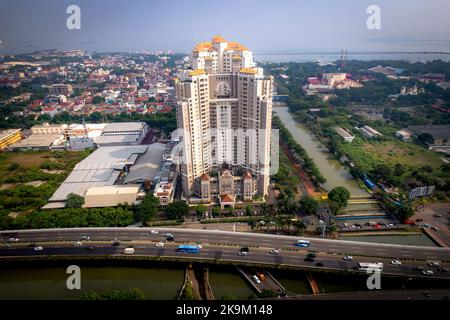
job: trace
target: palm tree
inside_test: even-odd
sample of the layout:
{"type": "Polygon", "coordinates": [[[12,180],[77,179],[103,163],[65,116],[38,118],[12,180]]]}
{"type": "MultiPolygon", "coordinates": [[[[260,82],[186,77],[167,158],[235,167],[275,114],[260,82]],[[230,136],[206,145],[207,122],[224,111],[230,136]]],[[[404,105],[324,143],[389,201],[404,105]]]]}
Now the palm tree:
{"type": "Polygon", "coordinates": [[[277,231],[283,228],[283,221],[282,217],[278,216],[276,216],[274,220],[275,222],[275,227],[277,231]]]}
{"type": "Polygon", "coordinates": [[[269,206],[265,203],[263,203],[260,207],[261,214],[264,216],[269,214],[269,206]]]}

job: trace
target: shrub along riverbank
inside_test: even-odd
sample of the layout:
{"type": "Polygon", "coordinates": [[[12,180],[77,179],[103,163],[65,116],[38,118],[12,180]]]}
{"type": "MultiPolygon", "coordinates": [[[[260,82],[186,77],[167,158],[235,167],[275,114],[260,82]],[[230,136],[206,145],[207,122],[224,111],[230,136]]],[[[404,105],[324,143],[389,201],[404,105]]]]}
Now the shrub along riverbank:
{"type": "Polygon", "coordinates": [[[274,116],[272,121],[273,127],[279,129],[280,138],[288,147],[293,154],[299,158],[301,163],[303,167],[306,172],[316,184],[321,184],[326,182],[325,176],[323,176],[314,162],[308,155],[305,149],[298,144],[295,140],[292,135],[289,131],[283,124],[281,120],[278,116],[274,116]]]}

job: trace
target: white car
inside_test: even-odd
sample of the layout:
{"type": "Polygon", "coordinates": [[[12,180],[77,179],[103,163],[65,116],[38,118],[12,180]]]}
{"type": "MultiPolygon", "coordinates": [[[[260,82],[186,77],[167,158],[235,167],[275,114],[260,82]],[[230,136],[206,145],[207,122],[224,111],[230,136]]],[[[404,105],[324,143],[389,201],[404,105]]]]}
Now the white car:
{"type": "Polygon", "coordinates": [[[259,278],[255,275],[252,277],[254,281],[258,284],[261,282],[259,278]]]}
{"type": "Polygon", "coordinates": [[[154,245],[157,247],[164,247],[164,243],[163,242],[159,242],[154,245]]]}
{"type": "Polygon", "coordinates": [[[347,261],[351,261],[354,259],[352,258],[354,257],[350,256],[347,255],[343,257],[343,260],[347,261]]]}
{"type": "Polygon", "coordinates": [[[79,246],[83,246],[83,243],[80,241],[78,241],[74,243],[74,246],[81,247],[79,246]]]}
{"type": "Polygon", "coordinates": [[[83,240],[90,240],[90,237],[86,235],[81,238],[83,240]]]}
{"type": "Polygon", "coordinates": [[[151,230],[150,233],[153,234],[158,234],[158,230],[151,230]]]}
{"type": "Polygon", "coordinates": [[[428,266],[433,267],[439,267],[440,263],[436,261],[432,261],[428,263],[428,266]]]}
{"type": "Polygon", "coordinates": [[[43,249],[43,247],[42,246],[38,246],[34,248],[34,251],[42,251],[43,249]]]}
{"type": "Polygon", "coordinates": [[[279,249],[273,249],[269,252],[272,254],[278,254],[279,253],[279,249]]]}
{"type": "Polygon", "coordinates": [[[11,239],[10,237],[8,241],[11,242],[17,242],[20,240],[18,238],[12,237],[11,239]]]}
{"type": "Polygon", "coordinates": [[[245,251],[239,251],[238,255],[242,256],[246,256],[249,254],[245,251]]]}
{"type": "Polygon", "coordinates": [[[391,264],[394,265],[400,266],[401,265],[401,261],[397,260],[395,260],[391,261],[391,264]]]}
{"type": "Polygon", "coordinates": [[[429,270],[424,270],[423,269],[422,274],[428,276],[432,276],[434,274],[433,271],[429,270]]]}

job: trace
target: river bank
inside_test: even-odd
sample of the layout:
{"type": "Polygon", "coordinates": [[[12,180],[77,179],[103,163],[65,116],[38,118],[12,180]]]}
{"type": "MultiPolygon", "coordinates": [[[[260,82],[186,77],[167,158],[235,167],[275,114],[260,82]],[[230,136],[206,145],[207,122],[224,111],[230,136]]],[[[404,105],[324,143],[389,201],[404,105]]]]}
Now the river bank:
{"type": "Polygon", "coordinates": [[[306,126],[298,123],[289,111],[287,106],[274,106],[273,110],[293,136],[297,143],[303,147],[308,155],[314,162],[327,181],[320,186],[328,191],[336,187],[341,186],[345,187],[350,192],[352,196],[368,196],[368,193],[362,189],[357,181],[355,180],[344,166],[330,154],[324,153],[324,147],[320,142],[309,130],[306,126]]]}

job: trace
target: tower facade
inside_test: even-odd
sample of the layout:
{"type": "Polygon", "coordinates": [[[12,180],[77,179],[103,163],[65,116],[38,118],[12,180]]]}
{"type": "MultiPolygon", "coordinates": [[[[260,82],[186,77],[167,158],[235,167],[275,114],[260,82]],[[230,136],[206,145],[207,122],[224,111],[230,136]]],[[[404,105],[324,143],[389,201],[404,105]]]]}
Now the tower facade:
{"type": "MultiPolygon", "coordinates": [[[[238,180],[246,178],[245,191],[245,199],[249,199],[249,194],[263,196],[268,193],[269,179],[273,78],[264,76],[261,68],[256,68],[251,51],[239,43],[227,41],[221,37],[214,37],[211,42],[202,42],[194,48],[190,56],[190,64],[192,69],[183,71],[175,80],[175,88],[177,100],[177,116],[178,128],[182,130],[183,159],[181,168],[183,191],[186,198],[195,197],[205,198],[201,194],[206,188],[204,179],[202,184],[202,175],[209,174],[211,183],[214,184],[215,178],[221,176],[222,169],[230,171],[236,183],[231,189],[234,194],[243,198],[243,180],[238,180]],[[249,184],[249,176],[254,180],[249,184]]],[[[221,193],[213,184],[208,190],[211,198],[215,196],[220,197],[221,193]]]]}

